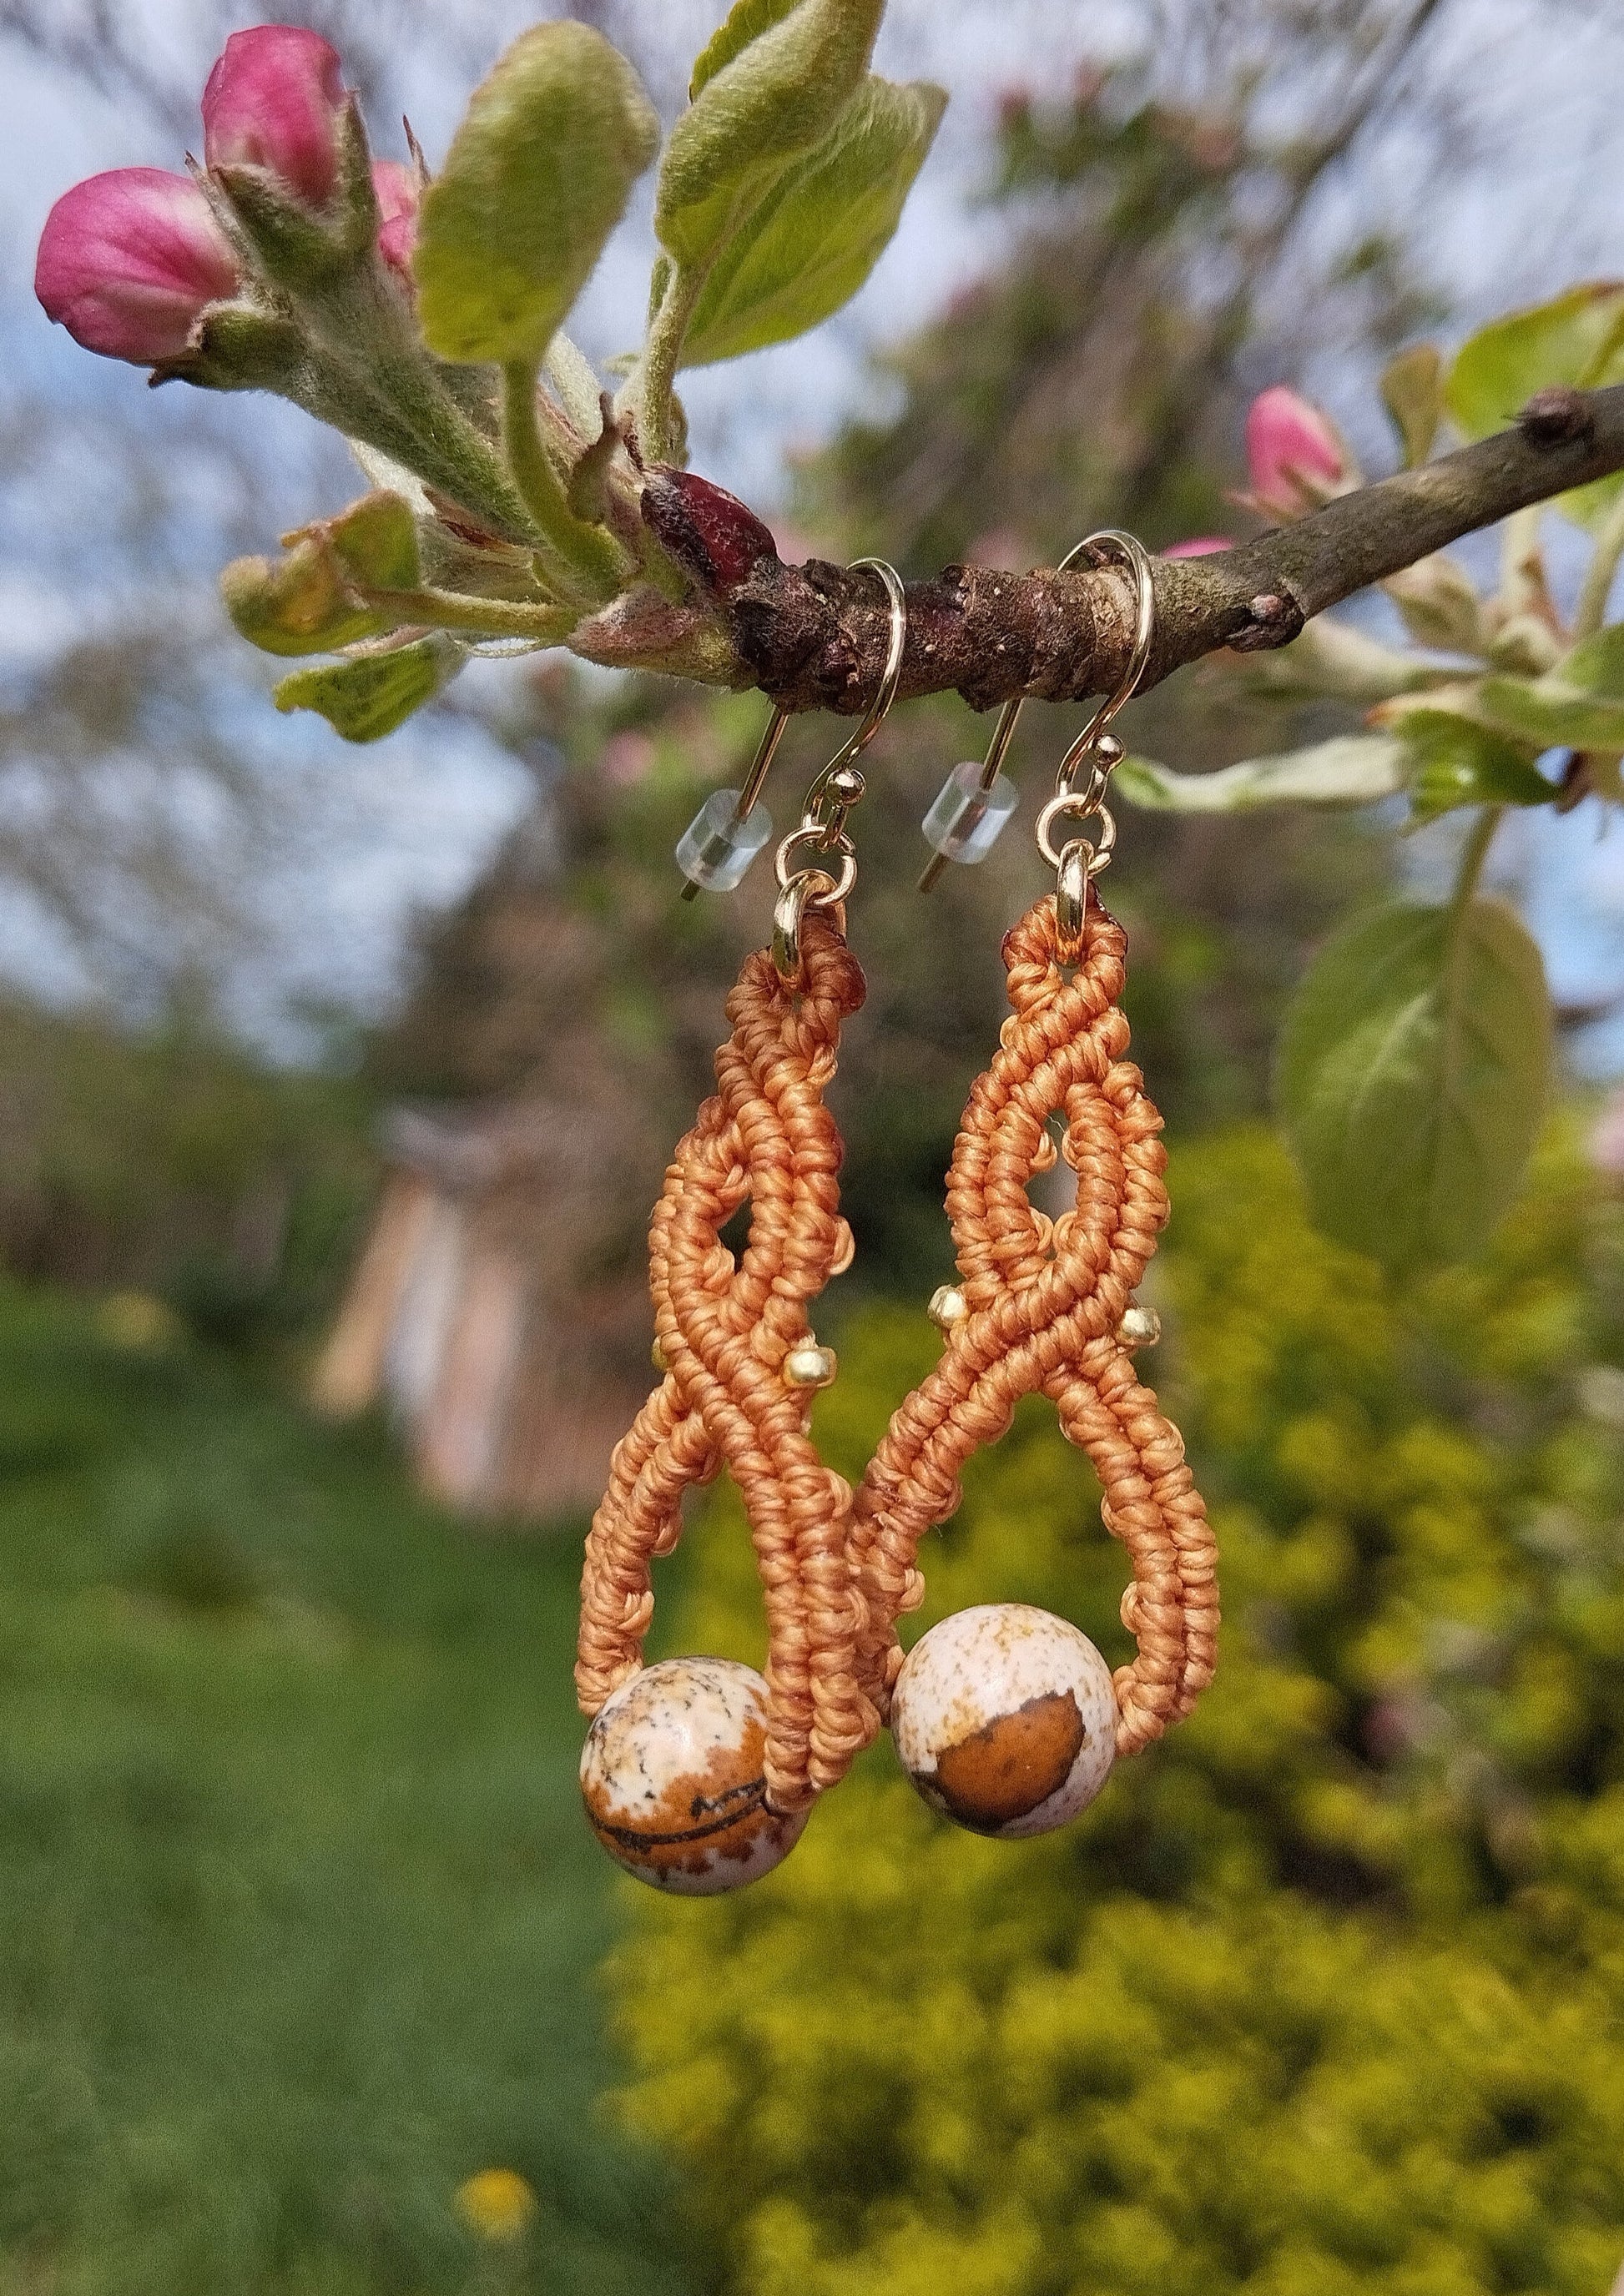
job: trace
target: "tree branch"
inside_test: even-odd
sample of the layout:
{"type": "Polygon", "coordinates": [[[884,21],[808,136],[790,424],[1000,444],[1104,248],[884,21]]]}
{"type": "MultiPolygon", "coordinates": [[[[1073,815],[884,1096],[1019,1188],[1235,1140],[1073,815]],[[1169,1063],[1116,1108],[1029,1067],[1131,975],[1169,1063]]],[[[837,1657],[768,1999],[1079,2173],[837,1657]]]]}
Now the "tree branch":
{"type": "MultiPolygon", "coordinates": [[[[1336,499],[1308,517],[1230,550],[1196,560],[1155,561],[1156,636],[1143,687],[1218,649],[1260,650],[1286,644],[1323,610],[1513,512],[1624,468],[1624,384],[1599,391],[1546,390],[1529,402],[1512,428],[1432,463],[1336,499]]],[[[659,469],[649,473],[643,509],[661,541],[724,612],[738,665],[737,685],[754,684],[783,709],[857,714],[876,688],[885,655],[890,619],[877,578],[815,560],[797,568],[782,563],[759,521],[703,479],[659,469]]],[[[1016,696],[1076,701],[1112,689],[1129,660],[1134,618],[1131,578],[1113,562],[1095,571],[1022,575],[961,565],[907,586],[908,631],[899,690],[903,699],[952,690],[981,710],[1016,696]]]]}

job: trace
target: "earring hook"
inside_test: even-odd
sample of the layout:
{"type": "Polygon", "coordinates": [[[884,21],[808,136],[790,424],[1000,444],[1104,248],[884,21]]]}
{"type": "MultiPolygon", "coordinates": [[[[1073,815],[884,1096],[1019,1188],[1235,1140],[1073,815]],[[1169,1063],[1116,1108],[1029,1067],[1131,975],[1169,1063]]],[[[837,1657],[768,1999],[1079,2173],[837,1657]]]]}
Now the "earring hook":
{"type": "Polygon", "coordinates": [[[775,911],[773,956],[781,979],[791,984],[800,976],[800,929],[805,909],[842,903],[849,895],[857,878],[856,849],[844,825],[851,808],[864,794],[865,781],[856,761],[878,732],[897,697],[906,647],[907,618],[905,588],[894,569],[884,560],[864,557],[852,565],[877,573],[885,590],[890,610],[890,632],[885,662],[876,691],[859,725],[816,777],[808,791],[800,824],[780,842],[774,860],[779,891],[775,911]],[[833,875],[816,863],[792,869],[791,857],[803,846],[815,855],[840,857],[839,872],[833,875]]]}
{"type": "MultiPolygon", "coordinates": [[[[1068,572],[1082,560],[1115,553],[1128,564],[1136,582],[1136,627],[1128,663],[1114,692],[1099,704],[1090,720],[1066,751],[1056,775],[1055,799],[1070,796],[1078,765],[1092,750],[1095,750],[1119,710],[1132,698],[1147,667],[1154,633],[1155,605],[1151,561],[1142,544],[1126,530],[1109,529],[1094,531],[1073,546],[1060,562],[1054,571],[1068,572]]],[[[995,788],[1027,697],[1018,696],[1003,705],[979,776],[978,790],[984,798],[995,788]]],[[[948,854],[940,850],[933,854],[918,881],[918,891],[928,894],[947,865],[948,854]]],[[[1046,858],[1058,867],[1058,857],[1047,851],[1045,827],[1040,824],[1039,841],[1046,858]]]]}
{"type": "Polygon", "coordinates": [[[1056,870],[1055,916],[1057,956],[1062,964],[1074,964],[1081,958],[1089,885],[1111,862],[1116,841],[1116,822],[1105,801],[1111,774],[1123,754],[1122,744],[1108,731],[1112,720],[1137,688],[1148,662],[1154,636],[1155,605],[1151,560],[1137,538],[1119,529],[1102,529],[1083,546],[1116,552],[1128,564],[1135,577],[1136,594],[1135,640],[1124,676],[1065,753],[1056,772],[1055,793],[1039,812],[1036,827],[1038,849],[1056,870]],[[1099,825],[1093,840],[1078,831],[1057,847],[1054,833],[1055,823],[1069,813],[1079,824],[1093,816],[1099,825]],[[1079,767],[1089,760],[1089,778],[1080,789],[1076,785],[1079,767]]]}

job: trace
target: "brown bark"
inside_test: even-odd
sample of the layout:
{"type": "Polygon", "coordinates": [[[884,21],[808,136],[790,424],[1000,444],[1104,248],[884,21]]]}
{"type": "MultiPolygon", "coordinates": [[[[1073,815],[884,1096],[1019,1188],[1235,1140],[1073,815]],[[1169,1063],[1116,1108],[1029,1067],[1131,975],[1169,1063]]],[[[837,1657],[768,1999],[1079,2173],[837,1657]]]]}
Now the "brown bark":
{"type": "MultiPolygon", "coordinates": [[[[1517,510],[1624,468],[1624,384],[1595,392],[1544,391],[1530,401],[1511,428],[1428,464],[1340,497],[1298,522],[1208,558],[1155,562],[1156,635],[1144,686],[1218,649],[1259,650],[1287,644],[1314,614],[1517,510]]],[[[725,611],[743,684],[753,684],[785,709],[857,714],[876,689],[890,627],[882,588],[873,572],[826,564],[784,565],[751,515],[700,479],[659,470],[650,474],[644,510],[663,542],[725,611]]],[[[1112,689],[1128,660],[1133,625],[1132,579],[1113,562],[1095,570],[1023,575],[961,565],[906,586],[908,625],[900,698],[955,690],[979,710],[1020,695],[1075,701],[1112,689]]]]}

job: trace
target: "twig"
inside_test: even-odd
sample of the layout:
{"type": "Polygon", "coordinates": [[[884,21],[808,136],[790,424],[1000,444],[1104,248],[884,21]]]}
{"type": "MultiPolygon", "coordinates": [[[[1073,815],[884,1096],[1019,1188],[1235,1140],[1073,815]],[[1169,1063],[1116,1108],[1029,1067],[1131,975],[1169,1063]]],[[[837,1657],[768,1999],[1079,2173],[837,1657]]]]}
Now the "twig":
{"type": "MultiPolygon", "coordinates": [[[[1559,390],[1538,393],[1507,430],[1428,464],[1338,498],[1307,518],[1220,554],[1154,563],[1157,633],[1144,686],[1218,649],[1259,650],[1286,644],[1312,616],[1475,530],[1572,488],[1624,469],[1624,384],[1592,393],[1559,390]]],[[[751,514],[701,480],[665,470],[649,473],[644,509],[661,539],[726,619],[737,665],[734,685],[758,686],[785,709],[858,713],[882,674],[889,623],[871,576],[818,562],[785,566],[751,514]],[[699,492],[734,515],[690,515],[699,492]]],[[[979,709],[1017,696],[1075,701],[1111,689],[1129,659],[1134,616],[1130,582],[1115,565],[1063,575],[952,566],[932,579],[907,585],[908,635],[899,690],[904,698],[956,690],[979,709]]]]}

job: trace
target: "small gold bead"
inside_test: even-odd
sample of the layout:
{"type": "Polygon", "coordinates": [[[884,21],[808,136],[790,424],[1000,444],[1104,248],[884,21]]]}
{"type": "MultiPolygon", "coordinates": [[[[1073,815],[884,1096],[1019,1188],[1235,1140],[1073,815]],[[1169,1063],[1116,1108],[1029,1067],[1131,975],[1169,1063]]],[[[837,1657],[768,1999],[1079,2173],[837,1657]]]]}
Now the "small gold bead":
{"type": "Polygon", "coordinates": [[[794,1388],[814,1390],[826,1388],[834,1382],[838,1372],[838,1359],[834,1351],[809,1338],[791,1349],[783,1359],[783,1376],[786,1383],[794,1388]]]}
{"type": "Polygon", "coordinates": [[[1156,1345],[1161,1333],[1161,1320],[1157,1311],[1131,1300],[1117,1326],[1117,1339],[1126,1349],[1134,1349],[1156,1345]]]}
{"type": "Polygon", "coordinates": [[[657,1338],[651,1344],[650,1356],[652,1366],[658,1373],[664,1374],[668,1371],[669,1367],[657,1338]]]}
{"type": "Polygon", "coordinates": [[[928,1304],[927,1312],[930,1318],[944,1333],[967,1318],[969,1308],[964,1292],[956,1285],[942,1284],[934,1291],[928,1304]]]}
{"type": "Polygon", "coordinates": [[[836,1225],[836,1256],[831,1262],[829,1272],[831,1278],[846,1273],[853,1263],[856,1252],[855,1237],[849,1223],[842,1218],[836,1225]]]}

